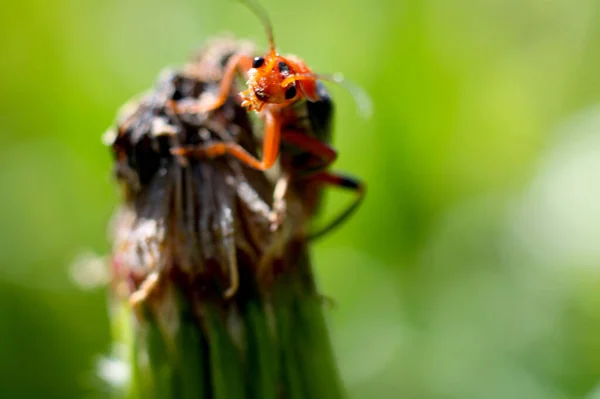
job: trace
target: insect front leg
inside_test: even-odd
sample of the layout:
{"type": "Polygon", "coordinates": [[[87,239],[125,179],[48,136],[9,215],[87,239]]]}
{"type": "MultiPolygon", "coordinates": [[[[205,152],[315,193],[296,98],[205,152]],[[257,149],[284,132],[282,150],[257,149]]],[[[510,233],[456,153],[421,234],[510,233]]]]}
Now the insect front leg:
{"type": "Polygon", "coordinates": [[[208,158],[213,158],[229,154],[245,164],[255,169],[263,171],[270,169],[275,163],[279,155],[279,150],[281,134],[281,117],[277,107],[264,108],[263,114],[265,119],[265,131],[262,149],[262,157],[258,159],[252,155],[239,144],[232,142],[218,142],[209,144],[202,146],[191,146],[174,148],[170,151],[175,155],[184,156],[194,156],[208,158]]]}
{"type": "Polygon", "coordinates": [[[174,105],[173,107],[176,108],[179,113],[203,113],[215,110],[223,105],[227,100],[230,95],[234,79],[238,71],[245,75],[252,65],[252,57],[239,53],[232,56],[226,64],[219,86],[217,96],[209,100],[203,101],[199,103],[183,106],[174,105]]]}

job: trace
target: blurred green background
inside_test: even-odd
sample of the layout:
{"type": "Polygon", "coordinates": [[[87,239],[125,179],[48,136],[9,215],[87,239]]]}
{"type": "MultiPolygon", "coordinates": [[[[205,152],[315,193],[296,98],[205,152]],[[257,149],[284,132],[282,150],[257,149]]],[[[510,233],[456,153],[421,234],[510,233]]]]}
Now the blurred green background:
{"type": "MultiPolygon", "coordinates": [[[[600,13],[598,0],[461,0],[289,1],[261,0],[273,19],[279,51],[300,54],[315,71],[343,73],[371,93],[376,111],[370,120],[361,120],[349,94],[331,85],[337,104],[335,143],[341,156],[334,167],[365,178],[369,189],[366,201],[352,221],[314,246],[314,258],[322,291],[338,303],[328,314],[342,374],[352,398],[430,398],[507,399],[600,398],[600,13]]],[[[111,178],[111,159],[100,138],[122,103],[152,85],[162,67],[181,64],[210,36],[228,31],[266,45],[263,30],[254,16],[234,1],[76,0],[4,2],[0,16],[0,353],[0,396],[7,398],[53,398],[106,397],[96,371],[98,358],[111,348],[104,289],[79,287],[73,280],[72,265],[83,252],[100,255],[108,253],[107,224],[119,197],[111,178]]],[[[328,212],[349,199],[336,192],[328,197],[328,212]]]]}

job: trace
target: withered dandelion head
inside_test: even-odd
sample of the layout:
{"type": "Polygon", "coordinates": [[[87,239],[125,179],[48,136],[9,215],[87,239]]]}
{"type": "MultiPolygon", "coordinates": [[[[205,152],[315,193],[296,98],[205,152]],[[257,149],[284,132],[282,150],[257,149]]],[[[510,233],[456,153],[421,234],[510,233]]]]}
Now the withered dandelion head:
{"type": "Polygon", "coordinates": [[[138,303],[161,291],[161,287],[169,281],[176,281],[180,288],[202,297],[232,297],[240,288],[240,275],[257,276],[266,281],[276,268],[277,262],[282,257],[285,243],[293,234],[294,224],[301,225],[302,212],[288,199],[286,203],[286,222],[273,232],[272,224],[274,216],[271,206],[275,183],[262,172],[253,169],[230,157],[203,158],[174,155],[172,149],[209,143],[233,141],[251,149],[257,148],[252,123],[247,114],[235,99],[236,91],[232,89],[231,97],[219,109],[203,114],[178,114],[173,108],[173,102],[193,102],[215,90],[224,64],[237,48],[234,41],[223,39],[212,43],[198,57],[195,62],[178,71],[168,69],[162,73],[154,89],[123,109],[111,145],[115,158],[115,174],[122,187],[125,202],[114,219],[114,238],[113,271],[115,288],[125,295],[130,295],[133,303],[138,303]]]}

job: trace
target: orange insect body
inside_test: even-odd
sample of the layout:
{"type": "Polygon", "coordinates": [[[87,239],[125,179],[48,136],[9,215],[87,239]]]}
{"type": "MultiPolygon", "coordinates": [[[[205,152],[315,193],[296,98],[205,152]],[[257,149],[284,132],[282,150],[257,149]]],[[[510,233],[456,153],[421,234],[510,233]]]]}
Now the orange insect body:
{"type": "MultiPolygon", "coordinates": [[[[278,159],[281,141],[295,148],[283,154],[282,160],[287,173],[292,181],[334,186],[351,190],[357,194],[356,201],[327,227],[315,235],[321,235],[346,219],[358,206],[364,195],[364,185],[356,179],[327,171],[328,167],[337,158],[337,152],[329,146],[329,131],[313,127],[308,130],[302,128],[290,129],[288,125],[296,125],[297,115],[291,105],[303,99],[326,110],[330,107],[330,100],[325,91],[325,97],[320,95],[324,89],[318,81],[322,76],[313,73],[304,62],[295,56],[280,56],[276,51],[271,23],[264,10],[255,4],[248,1],[243,1],[262,21],[268,36],[270,48],[267,54],[253,58],[245,54],[235,54],[228,61],[221,80],[217,98],[210,102],[178,110],[196,113],[208,112],[218,108],[224,104],[230,94],[236,73],[241,72],[247,76],[247,89],[240,93],[241,105],[250,111],[259,112],[265,123],[265,128],[261,158],[257,159],[237,143],[227,141],[214,143],[201,147],[178,148],[172,152],[178,155],[195,155],[203,157],[215,157],[229,154],[249,166],[259,170],[269,170],[278,159]],[[308,157],[312,161],[310,166],[296,166],[298,160],[304,160],[308,157]]],[[[330,77],[325,79],[340,83],[340,78],[330,77]]],[[[283,195],[285,190],[275,190],[283,195]]],[[[282,198],[278,198],[276,202],[282,202],[282,198]]]]}
{"type": "Polygon", "coordinates": [[[294,56],[285,57],[278,55],[275,46],[272,27],[269,19],[263,9],[251,2],[243,2],[261,19],[268,35],[270,48],[266,56],[253,58],[244,54],[236,54],[230,58],[226,67],[220,84],[218,97],[209,103],[186,108],[187,112],[206,112],[214,110],[224,104],[229,94],[235,75],[239,70],[247,76],[247,89],[240,93],[242,105],[250,111],[259,111],[265,122],[265,131],[261,159],[257,159],[236,143],[226,142],[214,144],[201,149],[175,151],[179,156],[190,153],[211,157],[229,154],[237,158],[244,163],[258,170],[268,170],[275,164],[280,150],[282,118],[279,111],[291,104],[303,98],[313,102],[320,100],[317,89],[318,76],[312,73],[303,61],[294,56]]]}

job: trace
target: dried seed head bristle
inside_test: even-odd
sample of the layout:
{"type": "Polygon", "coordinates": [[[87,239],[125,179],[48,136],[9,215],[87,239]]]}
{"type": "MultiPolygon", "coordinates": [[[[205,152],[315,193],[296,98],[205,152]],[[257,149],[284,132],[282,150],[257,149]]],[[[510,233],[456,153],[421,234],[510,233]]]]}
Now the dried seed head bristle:
{"type": "MultiPolygon", "coordinates": [[[[247,167],[232,157],[182,159],[172,154],[172,148],[200,145],[215,141],[234,140],[252,152],[256,150],[257,142],[248,114],[233,96],[238,88],[232,88],[232,96],[222,107],[208,115],[179,114],[172,106],[173,102],[196,101],[204,92],[214,90],[227,59],[241,48],[248,52],[248,44],[222,39],[211,43],[194,62],[180,70],[167,70],[162,73],[153,90],[146,93],[118,119],[117,135],[111,143],[115,158],[116,176],[124,188],[125,202],[116,221],[113,263],[120,265],[118,279],[126,280],[134,303],[152,303],[152,297],[171,290],[165,286],[175,281],[179,288],[197,297],[223,300],[224,294],[241,297],[248,287],[262,282],[253,280],[258,274],[256,268],[266,263],[275,263],[284,256],[282,243],[291,238],[302,214],[299,206],[290,205],[280,228],[273,232],[270,214],[274,183],[261,172],[247,167]]],[[[261,270],[262,277],[270,275],[261,270]]]]}

